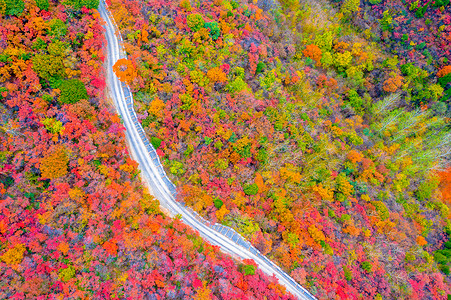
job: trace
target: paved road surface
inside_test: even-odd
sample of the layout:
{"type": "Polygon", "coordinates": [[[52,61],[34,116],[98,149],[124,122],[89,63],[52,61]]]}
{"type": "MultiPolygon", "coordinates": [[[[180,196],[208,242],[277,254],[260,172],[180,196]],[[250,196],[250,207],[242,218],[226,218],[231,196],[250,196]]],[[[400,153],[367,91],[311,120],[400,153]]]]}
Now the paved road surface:
{"type": "Polygon", "coordinates": [[[126,56],[120,45],[121,37],[116,34],[116,27],[114,21],[102,0],[99,7],[100,16],[106,21],[107,58],[107,82],[110,94],[126,128],[126,137],[134,159],[138,162],[142,177],[147,184],[152,194],[159,200],[161,205],[173,216],[180,215],[183,222],[199,232],[201,236],[212,244],[219,246],[223,252],[242,259],[253,259],[259,266],[261,270],[270,276],[274,274],[289,292],[301,299],[315,299],[311,294],[278,267],[232,229],[219,224],[209,225],[205,220],[192,210],[175,201],[176,189],[166,175],[155,151],[147,139],[134,111],[132,94],[127,86],[119,81],[113,72],[112,67],[117,60],[126,56]]]}

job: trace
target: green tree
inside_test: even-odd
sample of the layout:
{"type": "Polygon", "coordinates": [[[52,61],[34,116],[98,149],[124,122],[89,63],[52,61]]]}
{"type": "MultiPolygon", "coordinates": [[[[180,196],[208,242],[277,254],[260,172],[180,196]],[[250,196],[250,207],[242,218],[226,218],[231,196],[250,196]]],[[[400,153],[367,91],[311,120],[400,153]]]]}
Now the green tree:
{"type": "Polygon", "coordinates": [[[220,34],[220,30],[219,26],[217,22],[209,22],[205,23],[204,27],[210,29],[210,36],[213,40],[217,40],[219,38],[220,34]]]}
{"type": "Polygon", "coordinates": [[[7,15],[11,15],[20,16],[23,11],[25,7],[23,0],[0,0],[0,7],[5,7],[5,14],[7,15]]]}
{"type": "Polygon", "coordinates": [[[49,28],[48,32],[50,35],[58,38],[63,36],[66,35],[67,31],[67,27],[65,23],[61,20],[56,18],[49,21],[49,28]]]}
{"type": "Polygon", "coordinates": [[[86,8],[93,9],[97,8],[99,4],[99,0],[63,0],[62,3],[63,5],[74,8],[75,9],[80,9],[85,6],[86,8]]]}
{"type": "Polygon", "coordinates": [[[259,189],[257,184],[253,183],[255,184],[248,184],[244,186],[243,190],[246,195],[255,195],[257,194],[259,189]]]}
{"type": "Polygon", "coordinates": [[[361,268],[367,272],[368,273],[370,273],[372,270],[372,266],[370,262],[369,261],[365,261],[361,263],[361,268]]]}
{"type": "Polygon", "coordinates": [[[37,54],[32,58],[33,65],[33,69],[41,78],[49,80],[51,77],[55,78],[60,77],[64,75],[64,67],[62,58],[44,54],[37,54]]]}
{"type": "Polygon", "coordinates": [[[342,13],[346,16],[350,16],[354,13],[360,10],[359,5],[360,7],[360,0],[345,0],[342,5],[340,9],[342,13]]]}
{"type": "Polygon", "coordinates": [[[153,145],[154,149],[158,149],[160,146],[162,142],[163,141],[159,138],[155,137],[151,137],[151,144],[153,145]]]}
{"type": "Polygon", "coordinates": [[[36,4],[37,7],[41,10],[48,10],[49,6],[49,4],[48,0],[35,0],[36,4]]]}
{"type": "Polygon", "coordinates": [[[59,99],[60,103],[71,104],[75,103],[82,99],[88,99],[88,96],[86,88],[83,82],[80,81],[76,79],[71,79],[63,81],[59,88],[61,92],[59,99]]]}
{"type": "Polygon", "coordinates": [[[205,22],[200,14],[191,14],[187,16],[187,24],[190,29],[196,32],[202,28],[203,27],[204,27],[205,22]]]}

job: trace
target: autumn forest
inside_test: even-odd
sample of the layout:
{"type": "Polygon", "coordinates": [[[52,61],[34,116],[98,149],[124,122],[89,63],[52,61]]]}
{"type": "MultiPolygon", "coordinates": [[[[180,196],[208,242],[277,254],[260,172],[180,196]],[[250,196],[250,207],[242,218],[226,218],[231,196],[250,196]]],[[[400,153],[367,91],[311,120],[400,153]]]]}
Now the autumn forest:
{"type": "MultiPolygon", "coordinates": [[[[192,209],[210,223],[228,225],[318,299],[451,299],[451,4],[449,0],[105,0],[116,23],[128,58],[116,61],[112,72],[132,90],[136,115],[172,183],[177,187],[177,202],[192,209]]],[[[169,216],[144,183],[138,163],[133,160],[125,134],[126,129],[115,108],[106,76],[107,55],[104,22],[98,11],[99,0],[0,0],[0,299],[295,299],[276,278],[263,272],[253,260],[233,258],[205,240],[176,216],[169,216]]]]}

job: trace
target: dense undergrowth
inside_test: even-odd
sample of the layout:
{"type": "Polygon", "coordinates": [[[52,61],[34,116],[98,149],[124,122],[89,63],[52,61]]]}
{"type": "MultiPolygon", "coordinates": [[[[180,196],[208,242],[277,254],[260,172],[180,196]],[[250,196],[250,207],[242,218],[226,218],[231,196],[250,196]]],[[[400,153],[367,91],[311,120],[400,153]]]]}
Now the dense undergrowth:
{"type": "Polygon", "coordinates": [[[264,276],[252,261],[236,262],[202,240],[199,235],[178,220],[165,217],[159,209],[158,203],[143,187],[139,179],[137,165],[127,154],[123,125],[112,107],[107,105],[103,69],[105,49],[102,21],[95,9],[99,1],[20,1],[0,0],[0,220],[0,299],[182,299],[237,299],[290,299],[275,279],[264,276]]]}
{"type": "Polygon", "coordinates": [[[369,3],[350,0],[339,3],[320,1],[282,1],[279,6],[266,2],[110,0],[111,8],[124,40],[129,59],[117,63],[118,76],[134,90],[138,117],[161,158],[168,173],[179,188],[179,199],[207,218],[236,228],[264,254],[278,263],[296,280],[320,298],[446,298],[450,291],[449,193],[447,189],[450,140],[449,125],[451,74],[449,43],[449,4],[443,4],[443,17],[434,15],[435,10],[426,10],[427,25],[417,30],[415,25],[424,21],[408,21],[415,9],[397,13],[394,8],[411,6],[397,2],[369,3]],[[428,38],[430,31],[437,35],[433,40],[428,38]]]}

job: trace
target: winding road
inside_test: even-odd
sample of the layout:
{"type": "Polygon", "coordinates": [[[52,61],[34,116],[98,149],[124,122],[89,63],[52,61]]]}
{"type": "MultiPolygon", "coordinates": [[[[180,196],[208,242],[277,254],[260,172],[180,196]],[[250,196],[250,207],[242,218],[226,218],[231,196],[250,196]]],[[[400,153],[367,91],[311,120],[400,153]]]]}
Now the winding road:
{"type": "Polygon", "coordinates": [[[142,178],[146,183],[150,191],[159,201],[161,206],[165,208],[173,216],[179,215],[184,223],[198,231],[201,236],[213,245],[218,245],[223,252],[242,259],[253,259],[262,271],[271,276],[274,274],[278,279],[280,284],[284,285],[289,292],[301,299],[315,299],[312,295],[270,260],[264,256],[254,247],[231,228],[218,224],[211,225],[196,213],[175,200],[176,192],[175,186],[171,183],[163,169],[158,156],[146,137],[142,127],[138,121],[133,105],[133,99],[132,94],[127,86],[119,81],[113,72],[112,67],[117,60],[127,57],[120,45],[122,39],[114,21],[104,2],[101,1],[98,10],[105,23],[107,46],[107,83],[110,94],[114,100],[114,104],[123,121],[126,130],[125,134],[133,158],[138,162],[142,178]]]}

